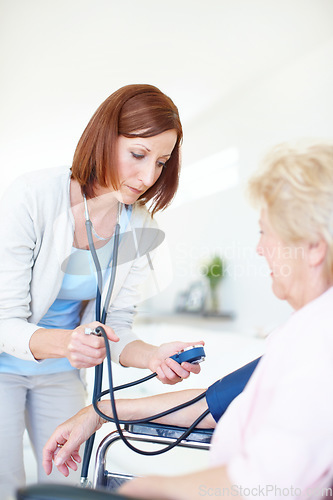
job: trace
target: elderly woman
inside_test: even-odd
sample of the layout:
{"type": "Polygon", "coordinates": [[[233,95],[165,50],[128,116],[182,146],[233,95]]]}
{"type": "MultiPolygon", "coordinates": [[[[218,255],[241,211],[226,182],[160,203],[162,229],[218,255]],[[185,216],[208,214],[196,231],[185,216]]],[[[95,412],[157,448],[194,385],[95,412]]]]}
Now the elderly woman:
{"type": "MultiPolygon", "coordinates": [[[[158,476],[135,479],[123,485],[119,491],[128,496],[149,499],[192,499],[210,496],[254,497],[262,495],[268,498],[321,498],[333,481],[333,404],[332,391],[333,367],[333,144],[318,143],[305,146],[283,144],[277,147],[265,158],[262,168],[250,181],[250,196],[261,209],[260,222],[260,238],[257,248],[258,253],[265,258],[270,268],[273,292],[279,299],[286,300],[295,309],[289,320],[269,336],[265,355],[261,358],[244,390],[232,403],[219,421],[214,434],[211,452],[211,468],[192,474],[170,478],[158,476]]],[[[72,440],[76,427],[68,424],[52,436],[47,446],[49,455],[51,442],[62,434],[63,443],[72,440]]],[[[170,406],[182,399],[179,392],[176,396],[169,396],[170,406]]],[[[212,418],[206,417],[206,425],[212,425],[212,418]]],[[[65,467],[63,455],[58,467],[65,467]]],[[[123,402],[119,406],[123,417],[123,402]]],[[[201,402],[201,410],[205,409],[205,403],[201,402]]],[[[185,417],[177,421],[184,423],[185,417]]]]}

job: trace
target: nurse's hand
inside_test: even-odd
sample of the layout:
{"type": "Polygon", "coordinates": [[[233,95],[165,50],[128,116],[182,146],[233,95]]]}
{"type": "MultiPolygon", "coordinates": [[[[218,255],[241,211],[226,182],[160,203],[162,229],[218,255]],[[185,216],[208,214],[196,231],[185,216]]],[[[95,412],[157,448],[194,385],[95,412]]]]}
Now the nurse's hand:
{"type": "Polygon", "coordinates": [[[163,383],[173,385],[189,377],[191,373],[198,374],[201,369],[199,364],[192,364],[184,361],[181,365],[170,357],[178,352],[190,347],[198,345],[204,345],[204,341],[192,342],[181,342],[177,341],[175,342],[161,344],[152,355],[149,365],[151,371],[156,372],[159,380],[163,383]]]}
{"type": "Polygon", "coordinates": [[[99,326],[103,326],[107,336],[110,341],[116,342],[120,339],[114,332],[112,328],[95,321],[85,325],[81,325],[72,331],[69,331],[68,339],[66,349],[66,356],[73,367],[78,368],[86,368],[93,367],[102,363],[106,356],[106,351],[104,338],[93,334],[87,334],[88,330],[93,330],[99,326]]]}

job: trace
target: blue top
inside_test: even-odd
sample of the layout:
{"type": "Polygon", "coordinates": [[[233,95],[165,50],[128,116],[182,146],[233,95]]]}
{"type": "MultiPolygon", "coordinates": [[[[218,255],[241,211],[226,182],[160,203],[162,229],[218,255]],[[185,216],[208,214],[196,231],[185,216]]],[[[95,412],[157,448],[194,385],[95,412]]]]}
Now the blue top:
{"type": "Polygon", "coordinates": [[[206,393],[206,400],[211,414],[217,423],[231,402],[242,392],[261,358],[258,358],[231,373],[219,380],[209,387],[206,393]]]}
{"type": "MultiPolygon", "coordinates": [[[[96,271],[90,250],[84,250],[72,247],[71,254],[67,260],[65,272],[61,288],[56,299],[38,324],[38,326],[49,329],[75,329],[80,323],[80,317],[82,301],[94,299],[96,295],[97,283],[96,271]]],[[[42,360],[38,363],[17,358],[6,353],[0,353],[0,373],[7,373],[18,374],[27,376],[56,373],[75,369],[69,362],[67,358],[55,358],[42,360]]],[[[106,244],[96,250],[101,266],[103,277],[103,284],[108,280],[111,271],[110,264],[112,260],[114,236],[106,244]]],[[[120,227],[120,239],[128,224],[133,207],[129,206],[127,210],[122,210],[119,221],[120,227]]]]}

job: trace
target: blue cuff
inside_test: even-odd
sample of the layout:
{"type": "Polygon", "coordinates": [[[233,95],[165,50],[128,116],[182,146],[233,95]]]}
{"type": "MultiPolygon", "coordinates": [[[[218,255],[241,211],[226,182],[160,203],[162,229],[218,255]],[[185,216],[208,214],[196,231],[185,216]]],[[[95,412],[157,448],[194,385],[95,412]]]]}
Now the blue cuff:
{"type": "Polygon", "coordinates": [[[261,358],[260,357],[256,359],[237,370],[229,374],[216,382],[207,389],[206,396],[208,407],[216,423],[221,417],[229,405],[233,400],[236,397],[242,392],[261,358]]]}

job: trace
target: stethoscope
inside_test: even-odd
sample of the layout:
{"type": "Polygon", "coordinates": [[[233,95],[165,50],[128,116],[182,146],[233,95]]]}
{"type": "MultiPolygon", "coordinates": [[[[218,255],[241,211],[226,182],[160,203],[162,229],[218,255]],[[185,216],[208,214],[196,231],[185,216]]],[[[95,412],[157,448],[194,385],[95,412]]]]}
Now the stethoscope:
{"type": "MultiPolygon", "coordinates": [[[[92,333],[103,337],[105,342],[109,385],[109,389],[102,391],[103,363],[95,367],[95,374],[92,403],[95,410],[99,416],[106,420],[115,424],[120,437],[126,445],[133,451],[140,454],[149,456],[162,454],[176,446],[191,433],[194,428],[210,413],[208,409],[201,415],[193,423],[175,442],[155,451],[148,451],[142,450],[132,445],[124,435],[120,424],[131,424],[148,423],[197,402],[205,396],[206,392],[203,393],[191,400],[175,407],[155,415],[141,419],[128,421],[119,419],[117,413],[114,395],[114,392],[140,384],[157,376],[157,373],[153,373],[144,378],[115,387],[113,385],[112,367],[110,347],[108,338],[103,327],[99,326],[92,333]],[[98,407],[97,403],[107,394],[110,394],[110,398],[113,418],[103,413],[98,407]]],[[[122,204],[118,202],[117,219],[114,234],[112,257],[111,274],[105,299],[102,312],[101,309],[103,282],[103,277],[100,263],[93,240],[93,226],[90,219],[86,197],[84,194],[85,218],[85,224],[89,247],[94,264],[97,276],[97,283],[95,317],[96,321],[105,324],[107,313],[111,298],[116,275],[120,234],[120,217],[122,210],[122,204]]],[[[95,438],[95,433],[86,442],[82,464],[81,475],[81,485],[88,486],[88,472],[91,455],[95,438]]]]}
{"type": "Polygon", "coordinates": [[[116,227],[115,225],[112,258],[111,275],[104,304],[103,310],[101,313],[101,297],[103,286],[103,278],[101,266],[98,258],[93,239],[93,226],[89,214],[86,196],[83,196],[84,201],[85,221],[86,232],[88,240],[89,249],[91,253],[97,275],[97,287],[96,298],[95,319],[103,324],[105,324],[108,309],[110,302],[115,280],[118,257],[119,240],[120,232],[120,217],[122,209],[122,204],[118,202],[116,227]]]}

